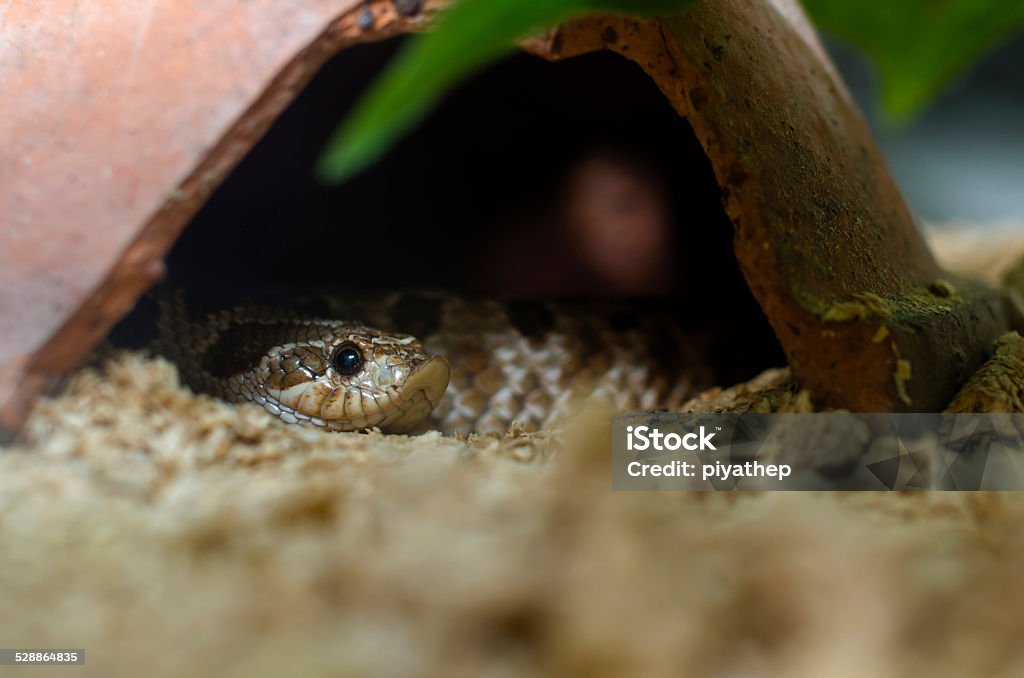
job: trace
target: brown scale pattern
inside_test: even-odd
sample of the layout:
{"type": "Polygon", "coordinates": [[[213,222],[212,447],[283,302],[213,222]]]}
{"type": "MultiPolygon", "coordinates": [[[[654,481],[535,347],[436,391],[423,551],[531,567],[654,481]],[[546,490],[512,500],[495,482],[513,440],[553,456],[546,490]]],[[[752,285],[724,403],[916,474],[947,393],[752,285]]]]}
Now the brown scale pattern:
{"type": "MultiPolygon", "coordinates": [[[[432,425],[446,433],[505,431],[517,420],[529,431],[545,428],[572,412],[588,397],[600,398],[618,410],[676,408],[690,396],[713,383],[708,340],[684,332],[663,313],[636,313],[624,305],[604,304],[504,303],[493,300],[477,300],[427,292],[407,292],[358,298],[326,297],[317,301],[333,321],[303,316],[292,309],[245,304],[201,315],[185,309],[183,297],[164,302],[160,321],[165,353],[178,362],[185,381],[195,389],[237,400],[239,385],[232,377],[246,370],[261,369],[259,362],[269,348],[279,344],[315,340],[329,341],[339,320],[358,321],[387,332],[407,332],[416,328],[428,354],[447,356],[452,369],[448,391],[432,415],[432,425]]],[[[276,386],[298,379],[300,366],[313,373],[324,370],[320,354],[312,351],[288,358],[296,364],[265,376],[276,386]]]]}

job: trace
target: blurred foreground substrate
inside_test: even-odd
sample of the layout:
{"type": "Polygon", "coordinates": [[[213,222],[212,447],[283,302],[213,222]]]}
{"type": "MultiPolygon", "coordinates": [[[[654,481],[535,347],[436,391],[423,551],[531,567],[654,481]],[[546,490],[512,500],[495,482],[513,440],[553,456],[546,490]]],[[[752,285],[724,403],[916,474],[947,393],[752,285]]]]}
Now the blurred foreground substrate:
{"type": "Polygon", "coordinates": [[[83,370],[63,395],[40,404],[29,425],[28,442],[0,453],[0,634],[6,647],[85,647],[88,675],[368,676],[661,675],[772,676],[1017,675],[1024,671],[1024,589],[1018,583],[1024,560],[1024,497],[1018,494],[769,493],[757,494],[612,493],[610,487],[607,413],[593,413],[563,433],[470,439],[321,433],[278,423],[253,406],[232,407],[180,388],[172,366],[122,353],[99,370],[83,370]]]}

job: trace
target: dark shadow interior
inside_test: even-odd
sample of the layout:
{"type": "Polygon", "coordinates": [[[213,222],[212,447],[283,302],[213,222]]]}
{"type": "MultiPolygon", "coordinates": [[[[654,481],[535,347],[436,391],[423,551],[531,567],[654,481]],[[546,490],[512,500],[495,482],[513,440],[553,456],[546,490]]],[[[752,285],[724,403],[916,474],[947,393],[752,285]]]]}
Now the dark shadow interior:
{"type": "Polygon", "coordinates": [[[738,269],[731,247],[732,233],[710,165],[691,129],[635,64],[610,53],[596,53],[553,64],[526,54],[515,55],[473,77],[451,92],[428,118],[372,168],[342,186],[324,188],[312,178],[312,168],[327,139],[362,90],[393,54],[399,40],[348,49],[328,63],[214,194],[181,237],[167,260],[172,285],[241,293],[286,288],[356,289],[440,288],[506,297],[665,297],[686,326],[722,328],[723,351],[742,346],[733,378],[743,379],[786,360],[738,269]],[[636,261],[609,260],[609,251],[636,261]]]}

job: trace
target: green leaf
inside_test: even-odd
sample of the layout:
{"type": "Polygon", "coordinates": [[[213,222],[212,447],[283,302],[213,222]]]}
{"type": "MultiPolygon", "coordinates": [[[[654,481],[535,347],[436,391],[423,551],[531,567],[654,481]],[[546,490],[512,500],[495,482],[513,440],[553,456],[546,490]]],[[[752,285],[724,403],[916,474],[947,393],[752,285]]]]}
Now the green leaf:
{"type": "MultiPolygon", "coordinates": [[[[317,167],[320,180],[335,184],[353,175],[382,155],[395,139],[417,122],[449,87],[471,72],[512,50],[515,41],[577,15],[592,12],[622,12],[634,14],[666,14],[680,10],[696,0],[460,0],[441,16],[433,32],[413,38],[358,104],[346,123],[333,135],[317,167]]],[[[989,49],[1024,28],[1024,3],[1019,0],[802,0],[811,17],[821,27],[863,49],[875,61],[882,78],[882,100],[891,116],[904,119],[931,99],[946,82],[960,74],[989,49]]]]}
{"type": "Polygon", "coordinates": [[[331,138],[317,168],[318,177],[326,183],[338,183],[358,172],[381,156],[397,137],[414,125],[431,107],[446,89],[471,72],[512,50],[516,41],[538,31],[584,13],[617,11],[638,14],[668,13],[689,5],[696,0],[461,0],[441,15],[433,31],[413,38],[371,87],[345,123],[331,138]]]}
{"type": "Polygon", "coordinates": [[[1024,3],[1017,0],[817,0],[803,0],[805,8],[819,27],[857,46],[869,55],[878,69],[882,80],[882,102],[888,113],[898,119],[905,119],[933,98],[947,82],[961,74],[989,50],[1024,27],[1024,3]]]}

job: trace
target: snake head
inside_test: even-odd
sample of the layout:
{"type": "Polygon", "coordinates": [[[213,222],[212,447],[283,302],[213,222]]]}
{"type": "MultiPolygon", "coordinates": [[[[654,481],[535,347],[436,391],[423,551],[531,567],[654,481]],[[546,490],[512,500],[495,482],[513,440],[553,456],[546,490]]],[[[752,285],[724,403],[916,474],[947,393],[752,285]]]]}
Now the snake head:
{"type": "Polygon", "coordinates": [[[307,423],[337,431],[354,431],[377,427],[386,432],[408,431],[422,422],[439,403],[448,387],[451,367],[443,356],[429,356],[418,339],[409,335],[382,332],[369,327],[345,324],[334,327],[327,335],[306,341],[275,346],[247,376],[258,401],[267,409],[290,423],[307,423]]]}

